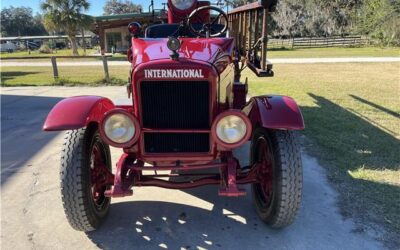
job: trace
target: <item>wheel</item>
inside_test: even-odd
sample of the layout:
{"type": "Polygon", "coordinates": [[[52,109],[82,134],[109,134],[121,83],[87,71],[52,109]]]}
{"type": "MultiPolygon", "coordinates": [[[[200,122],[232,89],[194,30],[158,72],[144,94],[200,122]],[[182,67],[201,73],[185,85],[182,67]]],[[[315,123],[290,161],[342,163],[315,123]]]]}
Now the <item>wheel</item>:
{"type": "Polygon", "coordinates": [[[103,221],[108,213],[110,204],[110,199],[103,194],[110,187],[106,184],[107,172],[111,173],[111,159],[109,146],[101,140],[97,127],[91,125],[91,127],[75,130],[67,131],[65,136],[62,150],[60,175],[61,183],[61,196],[64,209],[69,224],[75,229],[81,231],[91,231],[97,229],[103,221]]]}
{"type": "Polygon", "coordinates": [[[300,149],[297,143],[293,132],[280,130],[267,130],[263,128],[258,128],[253,132],[251,147],[251,160],[252,164],[258,164],[258,173],[259,182],[252,185],[252,193],[254,205],[259,216],[264,222],[274,228],[282,228],[289,225],[293,222],[300,207],[302,194],[302,183],[303,181],[300,149]]]}

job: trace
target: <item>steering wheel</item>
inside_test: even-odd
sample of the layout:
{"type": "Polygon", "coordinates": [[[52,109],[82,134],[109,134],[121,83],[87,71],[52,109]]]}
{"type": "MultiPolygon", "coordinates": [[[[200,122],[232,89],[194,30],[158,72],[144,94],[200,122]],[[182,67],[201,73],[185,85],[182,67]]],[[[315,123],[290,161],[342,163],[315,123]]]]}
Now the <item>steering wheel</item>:
{"type": "Polygon", "coordinates": [[[228,19],[226,13],[221,9],[217,7],[213,6],[203,6],[192,11],[187,20],[187,25],[192,33],[201,37],[217,37],[226,32],[226,31],[228,27],[228,19]],[[199,14],[205,10],[213,10],[218,12],[218,16],[211,22],[205,23],[204,24],[202,18],[199,17],[199,14]],[[222,17],[223,19],[225,24],[222,30],[218,31],[214,28],[213,29],[213,25],[222,17]],[[194,19],[203,23],[202,28],[199,30],[194,28],[192,22],[194,19]]]}

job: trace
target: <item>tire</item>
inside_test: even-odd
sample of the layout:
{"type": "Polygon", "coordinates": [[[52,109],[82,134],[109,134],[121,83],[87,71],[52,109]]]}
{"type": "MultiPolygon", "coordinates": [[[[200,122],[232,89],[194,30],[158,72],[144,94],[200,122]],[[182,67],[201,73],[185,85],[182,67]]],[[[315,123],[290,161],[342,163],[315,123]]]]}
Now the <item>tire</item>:
{"type": "Polygon", "coordinates": [[[282,228],[291,224],[294,220],[297,214],[301,204],[303,179],[301,155],[299,146],[292,131],[274,130],[269,130],[262,128],[258,128],[253,132],[251,147],[251,164],[258,163],[265,167],[259,167],[258,177],[261,179],[259,183],[252,184],[252,194],[255,207],[260,219],[273,228],[282,228]],[[267,152],[266,154],[261,152],[267,152]]]}
{"type": "MultiPolygon", "coordinates": [[[[96,164],[100,158],[106,168],[111,172],[111,159],[109,146],[102,141],[96,126],[68,131],[66,132],[62,149],[60,174],[61,196],[64,209],[68,222],[75,230],[84,231],[92,231],[98,228],[107,216],[110,204],[110,198],[105,197],[103,192],[97,192],[95,197],[93,192],[94,187],[92,181],[94,170],[99,164],[96,164]],[[97,157],[100,153],[102,157],[97,157]]],[[[109,186],[98,187],[105,191],[109,186]]]]}

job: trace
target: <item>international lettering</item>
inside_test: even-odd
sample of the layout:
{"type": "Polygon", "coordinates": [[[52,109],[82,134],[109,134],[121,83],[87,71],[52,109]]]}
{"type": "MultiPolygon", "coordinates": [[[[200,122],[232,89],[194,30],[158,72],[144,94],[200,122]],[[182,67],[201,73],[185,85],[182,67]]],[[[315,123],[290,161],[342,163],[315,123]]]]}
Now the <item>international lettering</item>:
{"type": "Polygon", "coordinates": [[[145,76],[145,78],[204,78],[203,74],[202,69],[146,69],[144,70],[145,76]]]}

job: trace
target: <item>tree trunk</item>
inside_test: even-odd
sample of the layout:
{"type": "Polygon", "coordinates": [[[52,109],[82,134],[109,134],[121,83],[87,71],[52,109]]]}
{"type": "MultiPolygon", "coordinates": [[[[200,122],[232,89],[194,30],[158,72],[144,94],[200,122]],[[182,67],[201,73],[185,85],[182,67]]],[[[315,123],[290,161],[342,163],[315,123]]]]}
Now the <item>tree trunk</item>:
{"type": "Polygon", "coordinates": [[[81,30],[82,36],[82,44],[85,57],[86,55],[86,48],[87,46],[84,33],[84,29],[81,30]]]}
{"type": "Polygon", "coordinates": [[[73,55],[74,56],[79,56],[78,49],[77,41],[76,39],[76,35],[70,35],[69,38],[71,43],[71,47],[73,55]]]}

